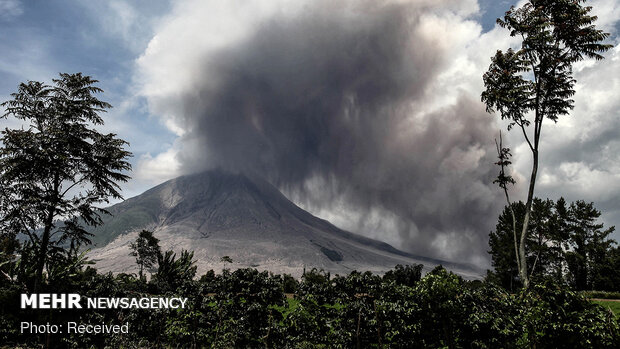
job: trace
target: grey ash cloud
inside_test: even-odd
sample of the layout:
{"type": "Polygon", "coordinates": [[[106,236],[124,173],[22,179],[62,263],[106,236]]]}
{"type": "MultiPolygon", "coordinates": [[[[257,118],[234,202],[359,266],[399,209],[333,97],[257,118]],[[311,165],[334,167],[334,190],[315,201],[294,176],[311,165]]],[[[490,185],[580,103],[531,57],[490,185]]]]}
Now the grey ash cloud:
{"type": "Polygon", "coordinates": [[[353,211],[357,217],[366,217],[345,228],[376,237],[396,233],[397,246],[410,252],[477,262],[486,254],[488,235],[501,205],[500,192],[491,184],[497,170],[493,168],[495,123],[475,97],[463,92],[454,105],[431,109],[428,86],[437,78],[449,53],[440,43],[441,37],[428,36],[420,26],[423,9],[403,4],[360,7],[309,6],[295,16],[275,15],[260,23],[252,34],[239,42],[204,56],[196,69],[207,78],[193,86],[192,90],[171,101],[178,114],[176,121],[186,132],[181,138],[183,149],[180,160],[183,171],[187,173],[213,168],[220,168],[262,176],[308,207],[333,213],[339,209],[333,202],[346,202],[344,210],[353,211]],[[376,231],[378,227],[391,227],[392,232],[376,231]]]}

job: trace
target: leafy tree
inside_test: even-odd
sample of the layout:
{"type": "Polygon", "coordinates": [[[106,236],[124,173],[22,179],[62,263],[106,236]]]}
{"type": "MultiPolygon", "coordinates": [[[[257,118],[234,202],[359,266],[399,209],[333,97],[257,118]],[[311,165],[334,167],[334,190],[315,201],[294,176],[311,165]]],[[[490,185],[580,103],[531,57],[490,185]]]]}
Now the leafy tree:
{"type": "Polygon", "coordinates": [[[397,284],[402,285],[413,287],[421,279],[422,275],[423,264],[412,265],[408,265],[404,266],[399,264],[394,267],[394,270],[389,271],[384,274],[383,279],[393,281],[397,284]]]}
{"type": "MultiPolygon", "coordinates": [[[[529,265],[533,265],[529,277],[536,279],[553,279],[556,284],[565,284],[568,280],[575,290],[582,290],[594,288],[601,290],[613,290],[613,272],[609,271],[615,263],[613,246],[616,242],[608,238],[615,228],[603,229],[603,224],[597,222],[601,212],[594,208],[593,204],[582,201],[572,202],[569,207],[562,197],[557,202],[535,198],[533,206],[526,247],[528,252],[526,256],[529,265]]],[[[494,271],[488,273],[488,279],[512,291],[521,286],[515,263],[515,253],[512,247],[512,217],[511,212],[507,206],[500,217],[495,231],[491,232],[489,243],[494,271]]],[[[522,218],[526,205],[520,201],[512,204],[512,212],[517,213],[517,217],[522,218]]],[[[522,228],[523,220],[517,219],[517,229],[522,228]]]]}
{"type": "Polygon", "coordinates": [[[13,279],[12,275],[14,266],[14,260],[16,257],[16,253],[19,246],[19,241],[15,237],[5,234],[0,236],[0,279],[4,279],[6,281],[12,281],[13,279]]]}
{"type": "Polygon", "coordinates": [[[540,283],[526,291],[530,297],[520,297],[519,303],[520,311],[518,320],[523,326],[520,347],[541,348],[617,348],[620,340],[618,322],[613,320],[613,315],[579,294],[552,283],[540,283]]]}
{"type": "Polygon", "coordinates": [[[283,292],[288,293],[296,293],[299,288],[299,283],[294,277],[289,274],[283,274],[282,277],[282,282],[283,292]]]}
{"type": "MultiPolygon", "coordinates": [[[[24,122],[23,128],[2,130],[0,154],[0,226],[3,235],[16,236],[21,233],[27,237],[27,246],[33,249],[31,262],[35,269],[34,282],[35,291],[41,287],[45,265],[49,262],[51,255],[60,253],[73,254],[79,246],[90,243],[85,225],[94,226],[102,224],[100,214],[107,212],[96,206],[108,202],[109,198],[121,198],[118,182],[127,181],[129,177],[123,173],[132,167],[126,160],[131,154],[123,148],[127,143],[112,134],[101,134],[94,128],[105,123],[99,114],[112,106],[94,97],[102,90],[94,85],[98,81],[81,74],[63,74],[49,86],[41,82],[31,81],[19,85],[17,92],[12,94],[12,99],[1,104],[6,110],[2,117],[12,116],[24,122]]],[[[31,255],[26,250],[22,255],[31,255]]]]}
{"type": "Polygon", "coordinates": [[[161,253],[158,262],[158,270],[154,277],[155,282],[164,290],[175,290],[187,283],[192,281],[196,274],[197,268],[193,259],[194,252],[183,250],[178,259],[173,251],[166,251],[162,256],[161,253]]]}
{"type": "MultiPolygon", "coordinates": [[[[564,221],[560,215],[558,207],[564,205],[565,201],[562,197],[556,202],[549,199],[544,200],[535,198],[533,203],[527,241],[527,263],[532,266],[529,274],[530,278],[534,278],[540,280],[547,278],[552,278],[556,283],[560,284],[564,283],[563,269],[565,241],[567,237],[566,231],[563,227],[564,221]]],[[[522,211],[525,211],[525,205],[521,202],[518,203],[522,206],[522,211]]]]}
{"type": "MultiPolygon", "coordinates": [[[[499,218],[495,230],[490,232],[489,237],[489,254],[491,255],[493,271],[487,274],[487,279],[503,287],[508,290],[513,291],[521,286],[518,276],[518,266],[515,262],[515,251],[513,247],[513,221],[512,212],[515,212],[515,216],[522,217],[525,206],[522,202],[518,202],[505,207],[499,218]]],[[[517,223],[517,229],[522,225],[522,220],[517,223]]]]}
{"type": "MultiPolygon", "coordinates": [[[[566,238],[566,234],[562,227],[563,220],[558,216],[556,206],[564,204],[564,198],[559,199],[557,204],[550,199],[544,200],[536,198],[534,200],[526,244],[527,252],[526,259],[532,267],[529,276],[539,279],[551,277],[559,283],[563,282],[562,264],[564,259],[563,242],[566,238]]],[[[519,276],[513,244],[513,212],[517,218],[516,225],[517,230],[522,229],[525,204],[520,201],[511,203],[511,207],[505,207],[503,212],[500,216],[495,230],[489,234],[489,243],[494,271],[488,273],[488,279],[512,292],[522,286],[519,276]]]]}
{"type": "Polygon", "coordinates": [[[620,246],[617,246],[610,249],[607,253],[605,260],[594,272],[592,288],[598,290],[602,290],[620,292],[620,246]]]}
{"type": "Polygon", "coordinates": [[[457,275],[447,271],[442,266],[438,266],[430,272],[416,285],[414,296],[418,304],[424,304],[420,316],[421,320],[421,332],[425,334],[423,342],[423,347],[440,347],[455,348],[461,346],[458,342],[460,335],[460,326],[465,320],[465,308],[462,301],[463,285],[463,280],[457,275]]]}
{"type": "Polygon", "coordinates": [[[607,269],[607,265],[610,261],[610,257],[611,249],[615,241],[607,238],[616,229],[613,227],[603,230],[604,225],[596,222],[602,213],[593,207],[593,203],[587,203],[581,200],[572,203],[568,209],[568,220],[567,225],[569,232],[569,247],[572,249],[566,253],[566,257],[571,283],[576,290],[580,290],[593,289],[595,285],[601,287],[605,287],[599,279],[605,277],[603,270],[607,269]]]}
{"type": "MultiPolygon", "coordinates": [[[[510,35],[522,37],[521,46],[518,50],[509,49],[505,52],[499,50],[491,59],[491,64],[483,79],[486,88],[481,97],[486,106],[488,112],[498,111],[502,119],[509,120],[508,130],[516,126],[520,129],[532,154],[532,163],[522,228],[519,234],[515,229],[513,236],[517,245],[517,260],[519,275],[525,287],[529,285],[528,267],[526,257],[526,247],[539,162],[540,139],[544,118],[557,123],[559,116],[567,115],[573,107],[574,102],[571,98],[575,92],[574,88],[575,80],[572,74],[572,64],[586,58],[602,59],[601,53],[613,46],[599,43],[610,35],[598,29],[593,24],[597,18],[590,15],[591,7],[583,6],[584,0],[530,0],[519,8],[511,7],[502,19],[496,20],[499,25],[510,30],[510,35]]],[[[507,195],[506,178],[499,178],[501,185],[507,195]]],[[[507,149],[500,146],[498,150],[500,154],[500,159],[506,159],[503,149],[507,149]]]]}
{"type": "Polygon", "coordinates": [[[130,247],[132,251],[129,255],[136,257],[136,262],[139,266],[139,278],[143,280],[143,270],[145,269],[149,270],[156,264],[161,257],[161,252],[158,239],[153,236],[153,232],[148,230],[142,230],[135,242],[130,243],[130,247]]]}

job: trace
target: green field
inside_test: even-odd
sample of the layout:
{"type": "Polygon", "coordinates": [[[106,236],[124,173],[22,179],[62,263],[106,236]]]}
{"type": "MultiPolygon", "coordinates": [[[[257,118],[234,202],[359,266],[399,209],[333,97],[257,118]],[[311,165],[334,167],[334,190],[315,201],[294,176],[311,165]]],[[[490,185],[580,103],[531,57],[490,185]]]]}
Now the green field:
{"type": "Polygon", "coordinates": [[[614,313],[616,317],[620,317],[620,301],[618,300],[593,300],[591,301],[602,306],[606,308],[610,308],[614,313]]]}

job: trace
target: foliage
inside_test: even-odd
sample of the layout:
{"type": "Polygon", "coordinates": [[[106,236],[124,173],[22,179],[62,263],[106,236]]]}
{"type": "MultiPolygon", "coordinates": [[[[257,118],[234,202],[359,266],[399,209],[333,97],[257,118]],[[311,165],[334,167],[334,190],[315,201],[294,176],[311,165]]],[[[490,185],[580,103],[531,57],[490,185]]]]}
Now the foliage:
{"type": "Polygon", "coordinates": [[[529,297],[524,297],[524,310],[521,315],[527,336],[523,338],[525,344],[531,347],[600,348],[609,348],[614,347],[620,342],[618,322],[614,319],[613,315],[587,300],[573,291],[568,291],[553,284],[536,284],[533,291],[526,291],[529,297]]]}
{"type": "MultiPolygon", "coordinates": [[[[520,294],[512,294],[490,283],[465,280],[439,266],[411,285],[369,273],[353,272],[346,276],[333,276],[314,270],[306,274],[293,298],[287,297],[284,292],[285,278],[253,269],[206,273],[197,281],[191,278],[179,280],[174,284],[164,282],[163,275],[155,276],[149,282],[128,274],[100,274],[88,267],[71,278],[69,285],[56,285],[50,292],[75,292],[87,297],[188,297],[188,306],[182,309],[92,309],[88,311],[54,310],[51,322],[78,321],[85,323],[130,324],[130,334],[66,334],[49,337],[18,334],[19,321],[45,322],[46,312],[18,308],[18,298],[23,289],[17,284],[0,287],[0,339],[3,343],[35,345],[50,340],[54,347],[214,347],[345,348],[358,347],[425,348],[431,347],[464,348],[588,347],[613,348],[618,341],[618,320],[604,308],[593,304],[580,295],[550,283],[536,286],[520,294]]],[[[187,273],[172,273],[193,277],[190,253],[182,253],[179,259],[167,252],[169,264],[178,266],[187,273]]],[[[391,271],[390,275],[407,270],[418,270],[419,266],[404,266],[391,271]]]]}
{"type": "Polygon", "coordinates": [[[394,270],[391,270],[385,273],[383,277],[384,281],[392,281],[399,285],[403,285],[411,287],[415,286],[417,282],[421,279],[422,275],[422,271],[423,265],[420,264],[416,265],[408,265],[404,266],[399,264],[395,266],[394,270]]]}
{"type": "Polygon", "coordinates": [[[53,259],[68,258],[76,253],[79,247],[90,242],[85,226],[96,226],[102,223],[100,214],[106,212],[96,205],[108,202],[108,198],[121,198],[117,182],[126,181],[129,177],[122,172],[131,169],[126,159],[131,154],[123,149],[127,143],[111,134],[101,134],[94,127],[104,124],[100,114],[112,106],[93,96],[103,90],[93,85],[98,81],[79,73],[74,74],[60,74],[51,87],[35,80],[20,84],[17,92],[12,94],[12,99],[0,104],[7,109],[3,117],[13,116],[24,123],[23,128],[2,130],[0,155],[0,230],[3,236],[13,237],[24,235],[28,240],[27,250],[20,253],[33,258],[27,262],[33,265],[34,273],[32,282],[35,289],[40,288],[43,281],[43,272],[47,262],[53,259]]]}
{"type": "MultiPolygon", "coordinates": [[[[527,251],[526,259],[531,266],[530,275],[536,281],[552,279],[559,284],[568,284],[575,290],[595,289],[612,291],[619,290],[620,273],[615,268],[618,264],[618,249],[614,240],[609,239],[609,235],[615,230],[614,226],[603,230],[603,224],[597,222],[601,214],[592,204],[581,201],[572,202],[568,207],[563,197],[556,201],[534,198],[531,223],[528,228],[527,251]]],[[[513,292],[521,286],[515,261],[515,251],[513,247],[512,212],[515,212],[517,217],[522,217],[526,205],[522,202],[512,203],[511,208],[506,207],[500,216],[495,230],[490,233],[489,245],[494,271],[488,273],[488,279],[513,292]]],[[[522,219],[516,222],[517,229],[522,228],[522,219]]]]}
{"type": "MultiPolygon", "coordinates": [[[[560,116],[568,114],[573,108],[574,80],[571,65],[586,58],[603,59],[602,53],[610,49],[612,45],[600,44],[609,34],[595,28],[596,16],[589,15],[591,7],[583,6],[584,0],[529,0],[519,8],[512,7],[498,23],[501,27],[509,29],[510,35],[522,38],[520,49],[515,50],[511,48],[504,52],[499,49],[492,58],[488,71],[483,75],[485,89],[481,96],[488,112],[499,112],[501,119],[508,121],[508,131],[516,126],[520,129],[532,154],[532,165],[524,213],[519,219],[523,223],[520,232],[513,226],[513,238],[517,252],[515,256],[519,277],[525,288],[529,285],[528,265],[526,249],[536,181],[539,163],[539,150],[541,130],[545,119],[557,122],[560,116]]],[[[510,162],[510,150],[501,145],[501,138],[498,147],[499,164],[501,169],[497,182],[505,192],[508,206],[512,205],[509,198],[507,184],[515,182],[505,171],[510,162]]]]}
{"type": "Polygon", "coordinates": [[[607,238],[614,231],[614,227],[602,230],[604,224],[595,222],[600,217],[601,212],[595,209],[592,203],[586,203],[582,201],[571,203],[568,212],[567,227],[569,231],[569,237],[568,241],[572,249],[566,253],[566,257],[571,283],[576,290],[597,289],[615,291],[620,291],[620,285],[614,285],[606,279],[605,271],[610,254],[610,249],[616,241],[607,238]]]}
{"type": "Polygon", "coordinates": [[[142,230],[135,242],[130,243],[130,248],[132,251],[130,255],[136,257],[136,261],[139,266],[139,277],[143,279],[143,269],[151,270],[161,257],[161,252],[158,239],[154,237],[152,231],[142,230]]]}
{"type": "MultiPolygon", "coordinates": [[[[549,277],[555,278],[556,282],[562,283],[564,279],[563,270],[565,240],[568,238],[568,232],[562,225],[565,218],[558,213],[564,203],[562,198],[558,200],[557,204],[551,200],[543,200],[534,198],[531,219],[528,229],[528,238],[526,242],[527,251],[526,258],[527,263],[532,266],[530,274],[534,279],[539,280],[549,277]]],[[[516,263],[513,235],[513,217],[521,217],[516,222],[516,227],[519,231],[523,225],[522,217],[525,210],[525,204],[519,201],[511,204],[511,207],[505,207],[499,218],[495,230],[489,234],[489,245],[494,271],[488,274],[490,279],[510,291],[514,291],[523,285],[518,276],[518,267],[516,263]]]]}
{"type": "Polygon", "coordinates": [[[164,255],[159,254],[158,268],[157,272],[153,277],[156,284],[163,290],[176,290],[185,285],[193,279],[196,273],[197,268],[193,259],[194,252],[184,251],[183,250],[178,259],[173,251],[166,251],[164,255]]]}

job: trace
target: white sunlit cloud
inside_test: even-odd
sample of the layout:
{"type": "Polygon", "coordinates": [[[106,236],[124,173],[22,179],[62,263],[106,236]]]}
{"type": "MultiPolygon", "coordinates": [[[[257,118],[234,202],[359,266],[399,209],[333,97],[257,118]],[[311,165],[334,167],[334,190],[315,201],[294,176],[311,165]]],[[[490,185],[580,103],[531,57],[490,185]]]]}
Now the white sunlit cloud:
{"type": "Polygon", "coordinates": [[[617,31],[617,25],[620,18],[620,3],[616,0],[591,0],[586,3],[587,6],[592,6],[591,14],[598,17],[596,23],[597,27],[601,29],[614,35],[618,34],[617,31]]]}
{"type": "Polygon", "coordinates": [[[597,201],[620,196],[619,178],[620,160],[617,156],[620,152],[620,101],[617,97],[617,93],[620,89],[620,46],[616,46],[605,55],[606,59],[591,64],[576,73],[577,82],[575,100],[575,108],[572,114],[561,119],[557,125],[549,124],[546,132],[550,137],[545,138],[544,146],[550,154],[563,154],[557,158],[549,156],[550,167],[545,169],[547,173],[553,176],[554,181],[548,181],[541,189],[554,186],[554,192],[560,191],[556,186],[570,188],[584,199],[597,201]],[[566,159],[567,155],[571,155],[571,159],[566,159]]]}
{"type": "Polygon", "coordinates": [[[139,181],[143,181],[152,184],[150,185],[158,184],[168,179],[181,175],[180,170],[180,165],[177,159],[179,150],[175,146],[171,146],[167,151],[158,154],[154,156],[149,153],[142,155],[139,159],[134,169],[134,178],[139,181]]]}

